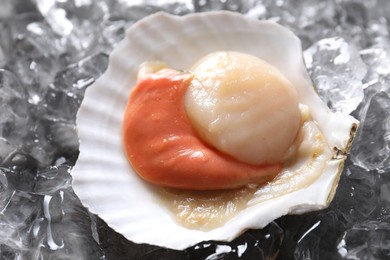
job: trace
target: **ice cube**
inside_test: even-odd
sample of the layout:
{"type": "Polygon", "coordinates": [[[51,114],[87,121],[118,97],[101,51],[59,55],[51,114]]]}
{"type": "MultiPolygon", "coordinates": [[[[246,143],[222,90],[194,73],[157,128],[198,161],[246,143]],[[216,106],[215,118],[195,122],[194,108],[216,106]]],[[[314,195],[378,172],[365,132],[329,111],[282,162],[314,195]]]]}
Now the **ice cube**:
{"type": "Polygon", "coordinates": [[[362,124],[358,130],[354,143],[355,142],[351,150],[351,160],[357,165],[369,170],[376,170],[383,172],[390,170],[390,98],[389,93],[381,91],[381,92],[375,94],[370,98],[367,101],[364,106],[361,107],[358,114],[362,124]]]}
{"type": "Polygon", "coordinates": [[[389,256],[390,248],[390,224],[386,222],[370,221],[364,221],[366,222],[359,223],[355,225],[351,228],[344,232],[338,244],[338,251],[341,257],[348,259],[385,259],[389,256]]]}
{"type": "Polygon", "coordinates": [[[364,98],[362,80],[366,73],[366,67],[361,59],[357,48],[342,38],[337,37],[320,40],[304,52],[305,61],[312,79],[320,96],[328,105],[332,110],[342,112],[348,114],[355,110],[364,98]]]}

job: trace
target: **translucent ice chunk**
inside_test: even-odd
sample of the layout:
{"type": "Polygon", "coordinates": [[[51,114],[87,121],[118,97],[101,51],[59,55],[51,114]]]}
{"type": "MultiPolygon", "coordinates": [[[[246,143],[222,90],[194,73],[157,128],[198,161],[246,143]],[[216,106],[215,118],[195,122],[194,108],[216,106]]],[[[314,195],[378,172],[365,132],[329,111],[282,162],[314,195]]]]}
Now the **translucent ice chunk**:
{"type": "Polygon", "coordinates": [[[66,1],[56,0],[52,1],[42,0],[36,0],[37,4],[39,10],[55,33],[63,37],[62,39],[65,43],[68,50],[68,58],[70,62],[74,62],[83,57],[96,46],[95,46],[99,41],[101,29],[108,18],[108,7],[106,1],[66,1]]]}
{"type": "MultiPolygon", "coordinates": [[[[386,79],[390,79],[390,45],[377,44],[367,49],[361,50],[360,54],[365,64],[367,65],[368,69],[367,75],[365,76],[364,80],[367,84],[366,87],[379,81],[382,81],[386,79]]],[[[384,85],[385,88],[390,88],[388,84],[384,85]]]]}
{"type": "Polygon", "coordinates": [[[195,9],[198,12],[208,11],[215,10],[227,10],[245,13],[255,6],[256,2],[257,1],[249,0],[238,1],[232,0],[197,0],[193,1],[195,9]]]}
{"type": "Polygon", "coordinates": [[[10,30],[9,25],[2,21],[0,21],[0,67],[3,67],[6,63],[11,57],[12,42],[11,38],[11,34],[10,30]]]}
{"type": "Polygon", "coordinates": [[[340,256],[346,259],[385,259],[389,256],[390,248],[390,224],[386,222],[371,221],[367,221],[362,223],[354,225],[353,227],[349,229],[343,234],[337,247],[340,256]]]}
{"type": "Polygon", "coordinates": [[[351,150],[351,158],[354,163],[369,170],[378,170],[381,172],[387,172],[390,168],[390,97],[388,92],[380,92],[373,95],[359,111],[359,117],[361,121],[360,129],[358,130],[354,145],[351,150]]]}
{"type": "Polygon", "coordinates": [[[29,242],[28,237],[25,233],[29,227],[29,219],[36,209],[36,205],[38,198],[39,200],[38,196],[31,195],[25,192],[21,191],[13,191],[8,193],[8,198],[0,204],[0,221],[2,224],[0,230],[0,243],[5,243],[11,241],[10,246],[14,248],[26,248],[29,242]],[[22,207],[18,205],[23,205],[22,207]]]}
{"type": "Polygon", "coordinates": [[[10,170],[0,169],[0,245],[1,258],[6,259],[88,259],[101,259],[102,255],[93,238],[89,214],[81,205],[70,186],[71,180],[68,167],[50,167],[40,171],[34,176],[32,172],[18,172],[10,170]]]}
{"type": "Polygon", "coordinates": [[[29,128],[29,135],[24,145],[39,166],[46,166],[52,164],[59,157],[64,157],[73,161],[77,156],[78,143],[77,138],[76,128],[74,124],[75,117],[83,96],[85,89],[95,81],[103,72],[107,66],[108,58],[106,54],[97,54],[80,61],[65,68],[56,74],[54,81],[50,86],[43,97],[41,102],[36,106],[33,113],[39,115],[40,120],[30,123],[29,128]]]}
{"type": "Polygon", "coordinates": [[[9,155],[17,151],[20,147],[20,138],[26,135],[27,131],[26,125],[28,121],[28,104],[26,98],[26,94],[25,90],[15,75],[9,71],[0,69],[0,141],[1,145],[0,152],[0,163],[3,163],[9,159],[9,155]]]}
{"type": "Polygon", "coordinates": [[[363,91],[362,80],[366,73],[366,67],[359,55],[357,48],[343,39],[338,37],[323,39],[319,41],[304,52],[305,61],[318,92],[321,97],[333,111],[340,111],[348,114],[355,110],[362,100],[364,95],[363,91]]]}
{"type": "Polygon", "coordinates": [[[43,108],[46,112],[46,118],[47,118],[53,121],[63,121],[70,122],[75,119],[75,115],[80,104],[83,95],[86,88],[94,82],[105,70],[108,62],[108,56],[102,53],[87,58],[75,64],[71,65],[57,73],[54,80],[49,89],[45,94],[43,108]]]}
{"type": "Polygon", "coordinates": [[[75,27],[83,25],[83,23],[88,23],[90,30],[93,26],[93,22],[102,22],[105,18],[108,10],[105,1],[92,1],[88,0],[80,1],[82,0],[74,1],[67,1],[55,0],[51,1],[45,0],[36,0],[38,9],[41,13],[46,19],[55,32],[61,35],[66,36],[70,35],[73,30],[78,30],[75,27]]]}
{"type": "Polygon", "coordinates": [[[368,218],[378,207],[378,192],[379,182],[377,176],[370,172],[362,168],[351,165],[346,170],[338,188],[338,196],[336,199],[337,209],[351,225],[356,221],[362,221],[368,218]]]}
{"type": "Polygon", "coordinates": [[[28,86],[26,89],[29,95],[29,101],[33,104],[38,103],[41,95],[49,84],[53,79],[55,73],[59,66],[59,58],[65,51],[65,47],[59,36],[54,33],[48,25],[40,21],[39,17],[35,15],[18,15],[17,19],[19,26],[11,26],[10,33],[13,39],[12,46],[9,50],[14,52],[14,58],[7,63],[6,67],[14,72],[22,83],[28,86]]]}

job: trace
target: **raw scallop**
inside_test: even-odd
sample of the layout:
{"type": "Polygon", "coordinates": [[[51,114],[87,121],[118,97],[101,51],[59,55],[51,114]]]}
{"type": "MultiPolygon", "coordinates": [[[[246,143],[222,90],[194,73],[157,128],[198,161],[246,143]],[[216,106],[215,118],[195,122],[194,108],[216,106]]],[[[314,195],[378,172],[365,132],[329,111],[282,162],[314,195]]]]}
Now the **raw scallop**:
{"type": "MultiPolygon", "coordinates": [[[[109,67],[103,76],[88,89],[78,114],[77,120],[80,142],[80,156],[72,172],[74,179],[73,186],[82,203],[108,223],[115,230],[134,242],[154,244],[171,248],[182,249],[201,241],[214,240],[232,240],[246,229],[253,228],[261,228],[282,215],[300,213],[327,207],[333,197],[346,155],[348,151],[358,123],[355,119],[350,116],[331,112],[320,99],[314,89],[303,62],[300,41],[292,32],[273,22],[252,20],[238,14],[226,12],[209,12],[178,17],[163,13],[152,15],[136,23],[127,31],[126,38],[116,47],[111,55],[109,67]],[[300,104],[307,107],[312,121],[322,135],[330,154],[324,162],[323,170],[318,178],[298,190],[292,188],[287,192],[263,200],[258,197],[232,219],[220,227],[206,231],[186,228],[174,221],[171,211],[160,203],[153,187],[142,180],[134,173],[123,151],[121,129],[123,114],[130,91],[135,86],[138,68],[144,61],[159,60],[177,69],[189,69],[198,59],[214,51],[235,51],[257,56],[278,69],[296,89],[300,104]]],[[[285,186],[275,185],[275,189],[285,186]]]]}

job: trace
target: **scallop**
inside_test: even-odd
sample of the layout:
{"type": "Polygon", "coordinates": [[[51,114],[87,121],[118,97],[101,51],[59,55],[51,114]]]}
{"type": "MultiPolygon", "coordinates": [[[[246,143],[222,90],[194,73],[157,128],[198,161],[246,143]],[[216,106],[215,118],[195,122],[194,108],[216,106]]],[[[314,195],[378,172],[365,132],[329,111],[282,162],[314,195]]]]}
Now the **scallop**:
{"type": "MultiPolygon", "coordinates": [[[[80,154],[72,173],[74,190],[84,205],[103,219],[115,230],[133,242],[153,244],[175,249],[183,249],[202,241],[213,240],[230,241],[248,228],[262,228],[275,219],[286,214],[299,214],[327,207],[333,198],[343,166],[358,124],[357,120],[350,116],[331,112],[318,96],[303,62],[300,40],[289,30],[273,22],[253,20],[238,14],[223,11],[187,15],[182,17],[161,13],[154,14],[136,23],[127,31],[125,39],[116,47],[110,57],[108,69],[87,91],[77,117],[77,124],[80,141],[80,154]],[[273,180],[262,185],[249,184],[244,188],[220,193],[211,191],[194,194],[189,191],[179,192],[175,190],[162,189],[140,179],[125,156],[121,131],[124,113],[130,93],[136,84],[140,65],[147,61],[161,61],[178,70],[189,70],[194,72],[195,78],[185,97],[188,116],[201,137],[207,142],[241,161],[258,164],[283,160],[283,169],[273,180]],[[219,91],[209,90],[202,80],[213,77],[209,61],[220,55],[231,55],[254,62],[248,70],[266,70],[277,76],[276,80],[282,94],[277,96],[277,104],[268,103],[266,98],[244,102],[245,94],[230,107],[231,95],[236,89],[224,88],[219,91]],[[275,132],[274,137],[269,140],[265,149],[251,142],[254,136],[268,136],[274,133],[260,127],[263,118],[278,128],[288,128],[287,133],[275,132]],[[263,103],[270,109],[279,111],[280,119],[270,117],[249,106],[250,102],[254,104],[263,103]],[[229,115],[237,116],[239,122],[229,125],[224,108],[230,110],[229,115]],[[222,198],[217,204],[219,211],[209,210],[209,202],[222,198]],[[233,213],[222,209],[230,203],[236,204],[233,213]],[[249,112],[244,117],[234,113],[240,107],[249,112]],[[223,100],[210,110],[207,101],[223,100]],[[199,200],[193,205],[189,205],[189,199],[193,195],[199,200]],[[205,209],[205,215],[197,214],[199,208],[205,209]],[[253,61],[251,57],[257,57],[262,61],[253,61]],[[211,217],[220,214],[220,219],[211,217]],[[190,210],[180,212],[181,208],[190,210]]],[[[248,83],[245,93],[250,95],[262,90],[248,83]]],[[[152,63],[158,67],[164,67],[163,63],[152,63]]],[[[151,72],[146,69],[141,74],[151,72]]],[[[223,83],[223,79],[214,78],[223,83]]]]}
{"type": "Polygon", "coordinates": [[[194,75],[187,93],[185,103],[188,116],[203,139],[219,150],[231,155],[241,161],[252,164],[259,164],[280,162],[283,158],[294,141],[300,127],[300,112],[297,92],[292,84],[285,78],[281,72],[271,65],[254,56],[235,52],[216,52],[208,55],[200,60],[191,70],[194,75]]]}

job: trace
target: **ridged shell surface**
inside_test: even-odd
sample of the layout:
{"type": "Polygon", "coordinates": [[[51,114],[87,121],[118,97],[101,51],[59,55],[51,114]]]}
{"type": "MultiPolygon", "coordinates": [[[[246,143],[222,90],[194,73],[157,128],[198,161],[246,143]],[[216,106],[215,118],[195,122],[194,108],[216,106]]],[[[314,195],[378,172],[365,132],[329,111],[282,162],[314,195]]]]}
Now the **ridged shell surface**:
{"type": "Polygon", "coordinates": [[[272,22],[252,20],[237,14],[226,12],[194,14],[180,17],[159,13],[146,18],[133,25],[127,32],[124,40],[118,44],[111,55],[108,70],[87,91],[77,118],[77,124],[80,141],[80,156],[72,171],[74,189],[84,205],[103,219],[115,230],[136,243],[147,243],[181,250],[204,240],[232,240],[246,229],[253,228],[261,228],[280,216],[290,213],[301,213],[326,207],[334,195],[342,165],[358,123],[353,117],[333,113],[321,102],[314,89],[303,62],[300,41],[292,32],[272,22]],[[188,229],[176,224],[167,209],[158,203],[151,186],[143,181],[134,173],[123,152],[122,139],[122,119],[129,94],[136,83],[137,72],[141,63],[152,60],[160,60],[177,69],[189,69],[200,57],[215,51],[236,51],[254,55],[272,64],[282,72],[296,87],[302,103],[312,108],[311,115],[318,125],[331,149],[335,151],[333,158],[328,163],[322,175],[310,186],[249,207],[241,212],[223,226],[209,231],[203,231],[188,229]]]}

